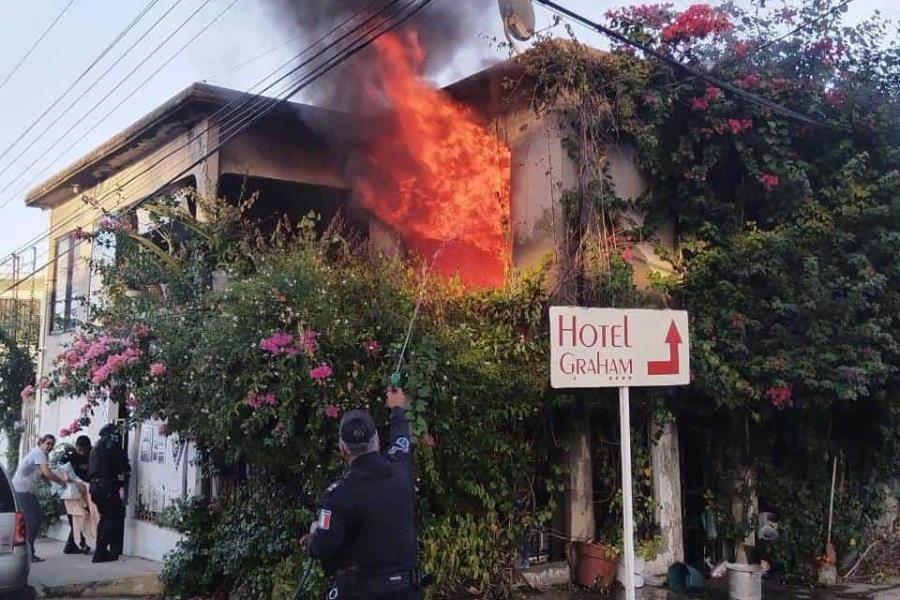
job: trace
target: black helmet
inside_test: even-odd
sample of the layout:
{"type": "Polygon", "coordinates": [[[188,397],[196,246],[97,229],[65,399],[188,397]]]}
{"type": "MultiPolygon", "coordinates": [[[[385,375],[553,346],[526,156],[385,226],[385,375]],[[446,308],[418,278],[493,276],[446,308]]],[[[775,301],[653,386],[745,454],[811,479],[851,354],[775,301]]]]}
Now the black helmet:
{"type": "Polygon", "coordinates": [[[99,433],[100,437],[106,437],[119,434],[119,426],[115,423],[108,423],[101,428],[99,433]]]}

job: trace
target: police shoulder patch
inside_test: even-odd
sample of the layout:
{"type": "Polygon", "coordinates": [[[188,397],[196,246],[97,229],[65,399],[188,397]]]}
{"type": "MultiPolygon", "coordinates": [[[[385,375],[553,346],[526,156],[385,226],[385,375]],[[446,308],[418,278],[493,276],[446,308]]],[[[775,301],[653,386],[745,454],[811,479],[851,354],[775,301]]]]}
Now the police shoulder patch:
{"type": "Polygon", "coordinates": [[[319,511],[318,528],[322,530],[329,530],[331,521],[332,512],[330,510],[322,509],[319,511]]]}
{"type": "Polygon", "coordinates": [[[410,447],[410,440],[406,437],[398,437],[390,449],[388,454],[394,454],[398,452],[409,453],[410,447]]]}

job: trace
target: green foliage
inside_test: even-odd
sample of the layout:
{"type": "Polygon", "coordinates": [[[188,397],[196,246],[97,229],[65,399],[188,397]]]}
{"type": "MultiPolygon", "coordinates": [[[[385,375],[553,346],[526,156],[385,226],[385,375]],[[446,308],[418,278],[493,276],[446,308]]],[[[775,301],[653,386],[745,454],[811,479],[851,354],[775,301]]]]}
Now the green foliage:
{"type": "Polygon", "coordinates": [[[39,529],[38,535],[43,535],[48,529],[53,524],[66,515],[65,507],[63,502],[58,495],[54,494],[49,484],[45,480],[40,479],[35,490],[35,494],[38,500],[42,513],[42,517],[39,529]]]}
{"type": "Polygon", "coordinates": [[[20,425],[22,408],[22,392],[29,386],[33,386],[35,382],[34,362],[31,356],[0,330],[0,427],[7,438],[8,447],[6,459],[6,463],[10,473],[14,472],[17,465],[21,433],[20,425]]]}

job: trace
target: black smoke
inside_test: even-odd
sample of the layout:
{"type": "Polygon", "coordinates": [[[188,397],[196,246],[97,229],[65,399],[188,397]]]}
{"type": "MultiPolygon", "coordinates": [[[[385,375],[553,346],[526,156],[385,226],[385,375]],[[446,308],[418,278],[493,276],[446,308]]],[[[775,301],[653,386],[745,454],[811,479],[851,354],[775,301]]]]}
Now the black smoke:
{"type": "MultiPolygon", "coordinates": [[[[435,0],[411,19],[397,31],[413,29],[418,34],[419,42],[426,55],[425,77],[434,77],[452,65],[460,50],[468,44],[477,43],[479,34],[486,29],[484,19],[493,17],[498,18],[495,0],[435,0]]],[[[285,28],[288,35],[299,36],[298,51],[315,41],[348,18],[384,9],[384,14],[392,14],[408,4],[409,0],[400,0],[391,4],[391,0],[266,0],[276,24],[285,28]]],[[[372,99],[360,97],[360,82],[367,80],[367,61],[371,60],[372,52],[370,48],[359,53],[339,67],[320,79],[301,96],[312,103],[342,110],[366,112],[364,104],[372,99]]],[[[351,24],[327,38],[331,40],[348,31],[365,17],[357,17],[351,24]]],[[[371,24],[380,22],[383,17],[379,14],[371,24]]]]}

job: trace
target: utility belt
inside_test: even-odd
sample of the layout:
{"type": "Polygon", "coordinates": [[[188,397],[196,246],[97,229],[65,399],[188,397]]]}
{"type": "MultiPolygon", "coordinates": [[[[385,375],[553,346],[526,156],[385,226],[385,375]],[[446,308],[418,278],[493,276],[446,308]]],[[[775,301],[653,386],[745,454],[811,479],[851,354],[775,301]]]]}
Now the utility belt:
{"type": "Polygon", "coordinates": [[[340,598],[356,598],[375,599],[420,589],[427,585],[427,578],[418,567],[411,570],[401,570],[376,573],[361,571],[355,568],[350,568],[338,570],[333,577],[333,585],[326,597],[332,600],[340,598]]]}

